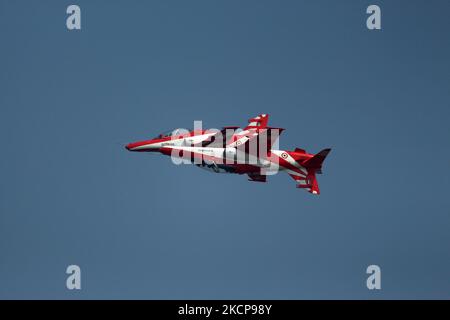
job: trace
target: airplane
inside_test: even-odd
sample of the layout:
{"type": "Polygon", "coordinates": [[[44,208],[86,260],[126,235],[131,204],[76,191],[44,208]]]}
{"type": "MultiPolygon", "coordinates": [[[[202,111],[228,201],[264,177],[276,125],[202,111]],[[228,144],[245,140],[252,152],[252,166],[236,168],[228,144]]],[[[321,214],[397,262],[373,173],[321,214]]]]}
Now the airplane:
{"type": "Polygon", "coordinates": [[[243,130],[236,126],[223,127],[221,131],[213,129],[205,130],[200,129],[190,130],[178,129],[160,134],[152,139],[129,143],[125,147],[128,151],[139,152],[158,152],[172,157],[172,161],[177,164],[182,163],[194,164],[200,168],[217,173],[247,174],[249,181],[260,182],[267,182],[267,175],[272,175],[281,171],[285,172],[295,180],[297,188],[304,189],[313,194],[321,194],[315,174],[322,174],[322,164],[331,150],[330,148],[324,149],[316,154],[307,153],[304,149],[296,148],[292,151],[276,149],[279,136],[284,129],[268,126],[269,114],[262,114],[248,120],[248,124],[243,130]]]}

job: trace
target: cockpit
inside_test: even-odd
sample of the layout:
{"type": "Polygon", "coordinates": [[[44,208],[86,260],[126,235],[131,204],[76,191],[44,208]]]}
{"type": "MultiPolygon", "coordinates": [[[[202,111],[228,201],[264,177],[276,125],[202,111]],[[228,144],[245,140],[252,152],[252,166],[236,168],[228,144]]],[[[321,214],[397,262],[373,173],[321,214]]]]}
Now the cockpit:
{"type": "Polygon", "coordinates": [[[170,130],[162,133],[156,136],[154,139],[161,139],[174,136],[183,136],[188,134],[193,130],[189,129],[180,129],[180,128],[178,129],[170,130]]]}

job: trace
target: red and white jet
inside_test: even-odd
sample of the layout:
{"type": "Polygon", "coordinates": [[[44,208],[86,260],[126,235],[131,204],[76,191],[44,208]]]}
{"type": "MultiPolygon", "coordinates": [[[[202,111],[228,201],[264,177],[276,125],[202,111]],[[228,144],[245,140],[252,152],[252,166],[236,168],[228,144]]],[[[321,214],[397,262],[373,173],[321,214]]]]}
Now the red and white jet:
{"type": "Polygon", "coordinates": [[[266,182],[267,176],[283,171],[289,174],[297,183],[297,188],[305,189],[313,194],[320,194],[316,174],[322,173],[322,164],[331,149],[325,149],[316,154],[311,154],[302,149],[297,148],[293,151],[279,150],[274,147],[278,144],[278,137],[284,129],[267,126],[269,115],[263,114],[249,120],[249,124],[242,130],[237,127],[224,127],[221,131],[213,129],[205,130],[200,129],[190,130],[178,129],[159,135],[153,139],[130,143],[125,148],[130,151],[143,152],[158,152],[172,157],[172,161],[177,164],[184,163],[194,164],[201,168],[217,173],[248,174],[249,181],[266,182]]]}

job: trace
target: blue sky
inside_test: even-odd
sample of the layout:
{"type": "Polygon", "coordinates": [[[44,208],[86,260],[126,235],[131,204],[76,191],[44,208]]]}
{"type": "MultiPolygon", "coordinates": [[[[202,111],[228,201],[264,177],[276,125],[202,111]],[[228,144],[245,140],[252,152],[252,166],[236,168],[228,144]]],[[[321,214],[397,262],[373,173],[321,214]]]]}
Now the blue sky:
{"type": "Polygon", "coordinates": [[[450,84],[449,2],[443,1],[376,1],[382,11],[382,31],[369,31],[365,24],[368,1],[77,1],[82,13],[82,30],[68,31],[65,24],[68,1],[0,1],[1,74],[0,161],[0,298],[118,299],[346,299],[449,298],[450,248],[449,186],[450,84]],[[125,152],[124,143],[152,137],[168,129],[193,127],[193,120],[202,120],[205,127],[246,124],[247,119],[261,113],[271,114],[270,125],[287,128],[280,139],[281,149],[304,148],[310,152],[332,147],[319,180],[322,194],[317,197],[295,188],[295,182],[285,174],[269,177],[267,184],[249,182],[242,176],[213,174],[191,166],[174,166],[167,157],[125,152]],[[369,291],[366,287],[366,267],[372,263],[382,267],[382,291],[369,291]],[[82,267],[82,291],[66,290],[66,269],[72,263],[82,267]]]}

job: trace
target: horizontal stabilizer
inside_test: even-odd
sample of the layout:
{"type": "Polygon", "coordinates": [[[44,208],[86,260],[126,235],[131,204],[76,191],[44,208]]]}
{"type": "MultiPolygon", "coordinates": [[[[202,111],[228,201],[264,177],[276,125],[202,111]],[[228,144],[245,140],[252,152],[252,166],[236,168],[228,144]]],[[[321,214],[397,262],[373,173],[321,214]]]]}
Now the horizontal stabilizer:
{"type": "Polygon", "coordinates": [[[318,184],[316,176],[314,172],[308,172],[307,176],[305,177],[301,177],[296,175],[290,174],[290,175],[297,183],[297,188],[301,188],[306,190],[311,193],[316,195],[320,194],[320,190],[318,184]]]}
{"type": "Polygon", "coordinates": [[[294,152],[299,153],[305,153],[307,152],[303,149],[299,148],[295,148],[294,152]]]}

